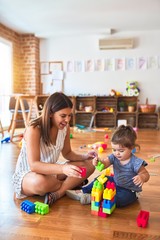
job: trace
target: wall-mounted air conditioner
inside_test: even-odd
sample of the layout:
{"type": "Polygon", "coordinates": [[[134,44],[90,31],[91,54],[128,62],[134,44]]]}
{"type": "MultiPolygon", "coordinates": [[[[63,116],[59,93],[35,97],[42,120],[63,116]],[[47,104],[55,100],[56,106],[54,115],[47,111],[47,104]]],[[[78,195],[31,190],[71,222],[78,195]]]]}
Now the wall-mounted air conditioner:
{"type": "Polygon", "coordinates": [[[131,38],[122,38],[124,39],[116,38],[118,39],[114,38],[110,39],[110,38],[108,39],[100,39],[99,42],[99,48],[100,50],[115,49],[129,49],[133,48],[133,39],[131,38]]]}

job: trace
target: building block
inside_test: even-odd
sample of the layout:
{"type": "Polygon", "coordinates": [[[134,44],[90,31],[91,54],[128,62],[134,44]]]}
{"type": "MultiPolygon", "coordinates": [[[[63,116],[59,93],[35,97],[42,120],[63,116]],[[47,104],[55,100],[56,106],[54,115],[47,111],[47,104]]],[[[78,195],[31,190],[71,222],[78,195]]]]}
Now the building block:
{"type": "Polygon", "coordinates": [[[81,170],[81,177],[86,177],[86,168],[84,167],[79,167],[81,170]]]}
{"type": "Polygon", "coordinates": [[[98,179],[96,181],[95,179],[92,190],[99,189],[99,190],[103,190],[104,186],[103,187],[103,183],[99,182],[98,179]]]}
{"type": "Polygon", "coordinates": [[[106,186],[106,188],[114,190],[116,189],[115,184],[114,182],[107,181],[106,186]]]}
{"type": "Polygon", "coordinates": [[[91,210],[91,214],[94,215],[98,216],[98,211],[91,210]]]}
{"type": "Polygon", "coordinates": [[[102,174],[96,179],[102,184],[103,184],[109,179],[104,175],[106,174],[102,174]]]}
{"type": "Polygon", "coordinates": [[[137,218],[137,223],[138,227],[142,227],[145,228],[147,226],[149,218],[149,213],[150,212],[141,210],[138,215],[137,218]]]}
{"type": "Polygon", "coordinates": [[[106,188],[103,193],[103,198],[108,200],[112,200],[113,198],[116,194],[116,189],[114,190],[106,188]]]}
{"type": "Polygon", "coordinates": [[[26,213],[30,214],[35,212],[35,204],[29,201],[30,200],[26,200],[22,202],[21,205],[21,210],[25,211],[26,213]]]}
{"type": "Polygon", "coordinates": [[[44,203],[38,202],[38,201],[34,203],[35,205],[35,212],[39,214],[44,215],[48,213],[49,211],[49,205],[44,203]]]}
{"type": "Polygon", "coordinates": [[[103,212],[103,210],[101,206],[98,213],[98,216],[105,218],[109,215],[108,214],[103,212]]]}
{"type": "Polygon", "coordinates": [[[102,204],[103,208],[110,209],[114,206],[112,205],[115,205],[115,198],[111,201],[112,200],[108,200],[104,199],[102,204]]]}
{"type": "Polygon", "coordinates": [[[99,161],[98,162],[95,168],[101,172],[105,167],[104,164],[99,161]]]}
{"type": "Polygon", "coordinates": [[[2,143],[6,143],[10,142],[10,137],[6,137],[2,139],[1,142],[2,143]]]}
{"type": "Polygon", "coordinates": [[[112,213],[115,209],[116,208],[116,204],[114,204],[111,209],[103,208],[103,212],[108,214],[112,214],[112,213]]]}

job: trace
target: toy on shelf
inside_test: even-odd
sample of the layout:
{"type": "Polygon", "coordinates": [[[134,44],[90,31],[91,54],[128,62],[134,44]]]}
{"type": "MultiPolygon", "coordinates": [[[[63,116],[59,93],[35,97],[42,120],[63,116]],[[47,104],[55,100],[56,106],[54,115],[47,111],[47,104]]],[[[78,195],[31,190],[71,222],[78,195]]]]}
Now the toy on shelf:
{"type": "Polygon", "coordinates": [[[113,89],[111,89],[110,92],[110,94],[108,95],[113,96],[121,96],[123,95],[119,92],[113,89]]]}
{"type": "Polygon", "coordinates": [[[125,95],[128,96],[139,96],[140,90],[138,87],[138,82],[136,81],[129,81],[125,84],[127,84],[125,95]]]}
{"type": "Polygon", "coordinates": [[[147,226],[149,218],[149,213],[150,212],[141,210],[138,215],[137,218],[137,223],[138,227],[142,227],[145,228],[147,226]]]}

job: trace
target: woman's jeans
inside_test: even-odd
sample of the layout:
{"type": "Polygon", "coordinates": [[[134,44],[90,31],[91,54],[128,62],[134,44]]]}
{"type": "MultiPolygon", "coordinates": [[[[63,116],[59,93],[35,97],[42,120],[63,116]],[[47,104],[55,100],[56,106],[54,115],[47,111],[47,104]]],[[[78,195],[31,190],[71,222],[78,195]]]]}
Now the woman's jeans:
{"type": "MultiPolygon", "coordinates": [[[[132,192],[132,191],[122,187],[116,186],[116,194],[115,198],[116,202],[116,206],[117,208],[126,206],[134,202],[138,199],[135,192],[132,192]]],[[[97,178],[94,178],[96,179],[91,182],[91,183],[86,186],[82,187],[82,189],[83,193],[91,193],[94,182],[97,178]]],[[[113,182],[114,182],[114,180],[112,176],[107,176],[108,180],[108,181],[113,182]]]]}

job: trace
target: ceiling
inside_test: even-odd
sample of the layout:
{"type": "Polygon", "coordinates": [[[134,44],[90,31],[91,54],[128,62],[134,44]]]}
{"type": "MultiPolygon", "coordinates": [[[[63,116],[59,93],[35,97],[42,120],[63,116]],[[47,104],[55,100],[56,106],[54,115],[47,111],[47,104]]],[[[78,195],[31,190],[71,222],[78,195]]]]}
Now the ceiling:
{"type": "Polygon", "coordinates": [[[32,33],[39,37],[45,38],[57,36],[62,36],[80,34],[109,34],[112,28],[114,32],[131,31],[141,31],[160,30],[160,0],[0,0],[0,23],[20,33],[32,33]]]}

